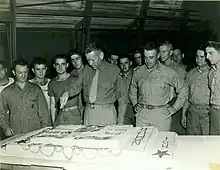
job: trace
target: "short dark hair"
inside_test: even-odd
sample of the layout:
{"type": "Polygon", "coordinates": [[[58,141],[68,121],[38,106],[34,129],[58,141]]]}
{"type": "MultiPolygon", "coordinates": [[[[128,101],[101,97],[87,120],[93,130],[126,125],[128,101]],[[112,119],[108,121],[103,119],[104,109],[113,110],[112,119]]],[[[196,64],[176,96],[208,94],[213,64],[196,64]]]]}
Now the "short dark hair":
{"type": "Polygon", "coordinates": [[[122,55],[119,57],[119,61],[122,59],[127,58],[130,62],[131,60],[131,56],[129,55],[122,55]]]}
{"type": "Polygon", "coordinates": [[[99,43],[95,42],[94,42],[90,44],[85,48],[85,51],[84,49],[85,54],[87,54],[93,51],[103,51],[101,45],[99,43]]]}
{"type": "Polygon", "coordinates": [[[148,50],[154,50],[158,51],[156,44],[152,42],[149,42],[151,43],[147,43],[144,47],[144,50],[150,51],[148,50]]]}
{"type": "Polygon", "coordinates": [[[15,69],[17,65],[26,66],[28,67],[28,63],[25,59],[21,58],[16,60],[15,60],[12,65],[12,70],[16,71],[15,70],[15,69]]]}
{"type": "Polygon", "coordinates": [[[203,43],[199,45],[196,50],[200,50],[205,52],[206,44],[203,43]]]}
{"type": "Polygon", "coordinates": [[[55,64],[56,60],[59,59],[64,59],[68,64],[68,60],[67,55],[63,54],[59,54],[55,56],[53,60],[53,64],[55,64]]]}
{"type": "Polygon", "coordinates": [[[67,55],[68,55],[70,59],[72,55],[80,55],[78,56],[82,57],[82,53],[81,52],[79,49],[73,49],[69,51],[67,55]]]}
{"type": "Polygon", "coordinates": [[[5,65],[4,61],[0,60],[0,65],[3,65],[1,66],[5,67],[5,65]]]}
{"type": "Polygon", "coordinates": [[[137,49],[133,51],[132,55],[134,56],[136,54],[140,53],[142,56],[142,51],[139,49],[137,49]]]}
{"type": "Polygon", "coordinates": [[[31,68],[35,68],[33,67],[38,64],[38,65],[42,64],[46,66],[47,68],[47,61],[44,59],[40,57],[36,57],[36,59],[35,57],[31,64],[31,68]]]}
{"type": "Polygon", "coordinates": [[[208,41],[205,46],[205,49],[207,47],[211,47],[218,51],[220,51],[220,42],[212,41],[208,41]]]}

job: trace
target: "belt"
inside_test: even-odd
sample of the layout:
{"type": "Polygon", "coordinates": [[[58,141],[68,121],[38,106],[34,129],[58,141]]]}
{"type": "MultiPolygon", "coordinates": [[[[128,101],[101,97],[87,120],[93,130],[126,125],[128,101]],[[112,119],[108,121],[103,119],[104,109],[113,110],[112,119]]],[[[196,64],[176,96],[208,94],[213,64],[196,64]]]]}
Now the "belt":
{"type": "Polygon", "coordinates": [[[200,104],[190,103],[190,106],[198,108],[208,108],[211,107],[207,104],[208,105],[203,104],[205,105],[200,104]]]}
{"type": "Polygon", "coordinates": [[[67,112],[78,108],[78,106],[72,106],[70,107],[69,107],[62,109],[62,111],[67,112]]]}
{"type": "Polygon", "coordinates": [[[211,104],[211,108],[212,108],[220,110],[220,106],[219,105],[211,104]]]}
{"type": "Polygon", "coordinates": [[[93,109],[97,107],[98,107],[101,108],[99,107],[103,108],[115,105],[113,104],[100,104],[90,103],[86,103],[86,107],[87,106],[93,109]]]}
{"type": "Polygon", "coordinates": [[[169,106],[168,104],[164,105],[159,105],[155,106],[151,105],[139,104],[142,108],[151,110],[155,109],[169,106]]]}

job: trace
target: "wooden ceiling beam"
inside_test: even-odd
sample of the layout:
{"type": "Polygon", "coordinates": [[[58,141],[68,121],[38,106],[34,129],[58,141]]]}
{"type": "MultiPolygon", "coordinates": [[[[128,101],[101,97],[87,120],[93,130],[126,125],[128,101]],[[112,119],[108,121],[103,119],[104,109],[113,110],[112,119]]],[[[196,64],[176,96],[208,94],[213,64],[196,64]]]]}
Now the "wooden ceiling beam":
{"type": "Polygon", "coordinates": [[[63,4],[73,2],[83,1],[81,0],[63,0],[61,1],[56,1],[41,3],[36,3],[30,4],[18,5],[15,7],[26,7],[41,6],[49,5],[58,4],[63,4]]]}
{"type": "MultiPolygon", "coordinates": [[[[17,8],[16,12],[18,13],[16,14],[22,14],[39,15],[44,15],[61,16],[67,16],[84,17],[84,11],[73,11],[57,10],[39,9],[33,9],[17,8]]],[[[90,17],[94,17],[111,18],[118,18],[131,19],[135,19],[139,17],[139,16],[132,14],[125,13],[127,14],[125,14],[121,12],[115,13],[117,12],[112,13],[108,12],[98,12],[92,11],[89,15],[90,17]]]]}

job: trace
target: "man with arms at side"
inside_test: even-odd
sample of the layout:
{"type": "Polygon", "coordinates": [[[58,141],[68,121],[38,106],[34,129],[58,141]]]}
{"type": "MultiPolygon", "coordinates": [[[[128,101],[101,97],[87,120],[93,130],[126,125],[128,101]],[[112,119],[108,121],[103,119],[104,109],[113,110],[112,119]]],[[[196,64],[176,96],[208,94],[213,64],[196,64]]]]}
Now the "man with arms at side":
{"type": "Polygon", "coordinates": [[[120,70],[117,66],[107,63],[104,59],[104,53],[100,46],[96,43],[92,43],[85,49],[85,53],[87,61],[88,61],[89,65],[86,65],[82,72],[79,76],[77,82],[73,82],[71,88],[60,97],[61,108],[65,105],[68,98],[77,94],[83,89],[83,95],[86,105],[84,116],[84,125],[91,125],[98,124],[102,125],[113,124],[123,124],[124,115],[126,110],[127,100],[127,96],[122,77],[120,75],[120,70]],[[114,104],[118,100],[118,118],[114,104]]]}
{"type": "Polygon", "coordinates": [[[38,57],[34,59],[31,64],[31,70],[35,76],[33,77],[35,78],[28,80],[31,82],[36,84],[40,86],[42,90],[47,101],[48,107],[50,111],[50,98],[48,94],[48,85],[50,81],[50,79],[45,77],[46,76],[47,66],[46,60],[40,57],[38,57]]]}
{"type": "Polygon", "coordinates": [[[27,62],[22,59],[17,59],[14,63],[12,67],[12,71],[15,77],[15,82],[10,85],[3,90],[0,96],[0,125],[4,131],[6,136],[10,136],[21,133],[25,133],[42,128],[46,126],[50,126],[50,118],[47,103],[43,93],[41,89],[38,85],[32,83],[27,80],[28,72],[28,66],[27,62]],[[10,119],[7,118],[10,117],[10,119]],[[9,114],[8,112],[9,109],[9,114]]]}
{"type": "Polygon", "coordinates": [[[154,43],[148,43],[144,49],[145,63],[146,64],[135,70],[133,76],[129,92],[129,96],[132,103],[136,112],[136,126],[142,126],[140,127],[149,126],[155,126],[161,131],[170,131],[171,120],[171,116],[177,112],[183,105],[188,96],[187,90],[184,85],[184,81],[180,77],[177,72],[170,68],[158,62],[158,51],[154,43]],[[172,88],[174,89],[177,95],[177,98],[173,105],[170,105],[171,98],[170,95],[172,88]]]}
{"type": "MultiPolygon", "coordinates": [[[[131,67],[132,65],[132,61],[130,60],[130,56],[121,56],[119,59],[119,66],[121,70],[121,73],[120,73],[123,79],[125,87],[127,90],[127,94],[128,96],[128,92],[131,81],[133,74],[133,69],[131,67]]],[[[126,112],[124,118],[124,124],[132,125],[135,126],[135,116],[132,104],[129,100],[128,102],[126,112]]]]}
{"type": "Polygon", "coordinates": [[[208,87],[208,75],[210,68],[207,62],[205,54],[205,50],[202,46],[197,50],[196,57],[196,62],[198,66],[189,72],[187,74],[186,81],[188,85],[189,89],[189,96],[182,110],[182,123],[184,127],[186,127],[188,136],[189,135],[209,135],[209,101],[210,91],[208,87]]]}
{"type": "Polygon", "coordinates": [[[210,106],[211,106],[209,114],[210,114],[210,134],[213,135],[220,135],[220,42],[209,41],[206,46],[207,59],[210,61],[211,65],[211,69],[208,76],[208,84],[211,92],[210,93],[210,106]]]}

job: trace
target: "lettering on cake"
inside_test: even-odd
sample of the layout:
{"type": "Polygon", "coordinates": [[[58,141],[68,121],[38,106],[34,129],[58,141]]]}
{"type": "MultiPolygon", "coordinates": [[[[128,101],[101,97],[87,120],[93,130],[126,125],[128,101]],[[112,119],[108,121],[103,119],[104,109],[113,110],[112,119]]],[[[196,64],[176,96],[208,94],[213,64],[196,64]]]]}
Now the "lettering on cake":
{"type": "Polygon", "coordinates": [[[99,131],[105,127],[106,126],[96,125],[88,125],[88,126],[80,128],[75,130],[74,132],[92,132],[99,131]]]}
{"type": "Polygon", "coordinates": [[[19,144],[23,144],[28,142],[29,140],[30,142],[30,139],[38,135],[47,131],[49,129],[44,129],[44,130],[39,132],[36,134],[34,134],[25,138],[15,142],[15,143],[19,144]]]}
{"type": "Polygon", "coordinates": [[[169,146],[168,137],[166,137],[164,141],[162,143],[162,148],[168,148],[169,146]]]}
{"type": "Polygon", "coordinates": [[[139,131],[131,145],[135,145],[133,144],[137,145],[140,145],[144,138],[145,138],[147,130],[147,127],[143,128],[141,128],[140,131],[139,131]]]}
{"type": "Polygon", "coordinates": [[[118,136],[122,134],[122,132],[112,132],[108,131],[104,133],[107,135],[109,135],[118,136]]]}
{"type": "Polygon", "coordinates": [[[64,137],[65,136],[56,135],[50,134],[46,134],[44,135],[40,135],[36,137],[41,138],[47,137],[45,138],[49,137],[56,138],[60,139],[64,137]]]}
{"type": "Polygon", "coordinates": [[[112,128],[108,128],[106,132],[104,132],[104,134],[109,135],[118,136],[122,134],[127,131],[127,129],[123,129],[117,128],[116,129],[112,128]]]}
{"type": "Polygon", "coordinates": [[[80,147],[76,145],[73,145],[71,148],[75,150],[92,150],[96,151],[103,150],[109,150],[109,148],[101,148],[87,147],[80,147]]]}
{"type": "Polygon", "coordinates": [[[110,136],[98,137],[100,136],[80,136],[78,137],[74,137],[74,139],[79,140],[84,139],[88,139],[101,140],[108,140],[113,138],[110,136]]]}

